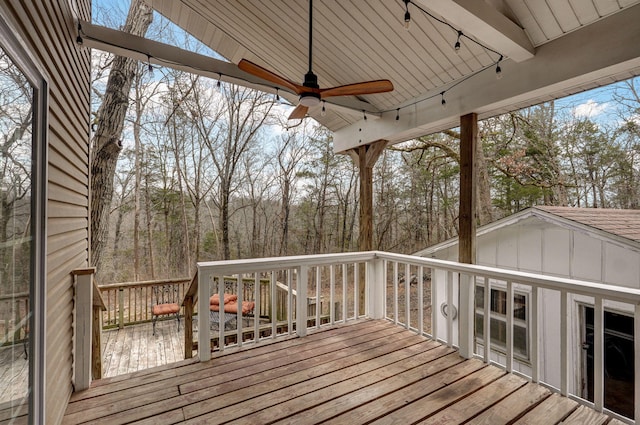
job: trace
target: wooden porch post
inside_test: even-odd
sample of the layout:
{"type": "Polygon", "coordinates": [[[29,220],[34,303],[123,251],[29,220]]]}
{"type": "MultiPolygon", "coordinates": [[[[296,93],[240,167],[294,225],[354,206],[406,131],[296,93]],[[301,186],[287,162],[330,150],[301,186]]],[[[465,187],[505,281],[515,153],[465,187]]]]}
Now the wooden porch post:
{"type": "Polygon", "coordinates": [[[81,269],[72,270],[75,282],[75,314],[74,327],[75,331],[74,370],[74,383],[75,391],[83,390],[88,388],[92,379],[101,379],[101,312],[106,308],[100,292],[93,279],[96,270],[94,266],[81,269]]]}
{"type": "MultiPolygon", "coordinates": [[[[382,140],[369,145],[365,145],[349,150],[348,153],[351,157],[359,169],[359,251],[368,251],[373,250],[373,168],[378,159],[386,147],[389,142],[382,140]]],[[[364,283],[365,275],[364,263],[360,269],[359,298],[360,314],[364,314],[366,286],[364,283]]]]}
{"type": "MultiPolygon", "coordinates": [[[[460,190],[459,213],[459,263],[475,263],[476,249],[476,178],[475,155],[478,135],[477,114],[471,113],[461,117],[460,122],[461,127],[460,136],[460,190]]],[[[474,281],[469,275],[459,275],[459,340],[460,354],[466,358],[472,357],[474,346],[474,281]]]]}

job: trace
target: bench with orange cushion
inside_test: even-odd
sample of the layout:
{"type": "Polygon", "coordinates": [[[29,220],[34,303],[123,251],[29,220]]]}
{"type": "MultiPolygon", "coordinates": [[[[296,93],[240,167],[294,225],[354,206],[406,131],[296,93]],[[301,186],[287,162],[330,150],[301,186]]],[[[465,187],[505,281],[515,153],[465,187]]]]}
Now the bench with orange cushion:
{"type": "MultiPolygon", "coordinates": [[[[237,314],[238,310],[238,304],[237,300],[235,300],[224,304],[224,313],[232,313],[237,314]]],[[[243,301],[241,307],[241,314],[244,315],[250,313],[255,307],[255,302],[249,301],[243,301]]],[[[210,304],[210,311],[220,311],[220,305],[218,304],[210,304]]]]}

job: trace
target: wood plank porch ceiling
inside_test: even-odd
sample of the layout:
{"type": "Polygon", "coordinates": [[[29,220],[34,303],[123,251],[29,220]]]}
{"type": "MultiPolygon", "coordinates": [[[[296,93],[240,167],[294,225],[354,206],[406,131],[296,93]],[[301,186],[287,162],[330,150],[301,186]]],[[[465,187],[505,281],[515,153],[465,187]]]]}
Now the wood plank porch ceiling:
{"type": "MultiPolygon", "coordinates": [[[[534,57],[538,48],[618,13],[624,13],[640,0],[559,0],[551,2],[532,0],[413,0],[409,5],[412,23],[410,32],[402,28],[405,8],[402,0],[364,2],[355,0],[340,1],[315,1],[314,6],[314,72],[318,75],[321,88],[375,79],[389,78],[395,86],[394,92],[365,96],[360,99],[371,104],[374,110],[389,111],[390,121],[394,122],[396,108],[405,107],[422,98],[436,95],[482,68],[490,67],[498,60],[499,54],[491,52],[463,37],[458,55],[453,48],[457,37],[457,31],[420,12],[419,8],[423,8],[473,39],[504,55],[505,61],[522,62],[534,57]]],[[[308,1],[275,1],[149,0],[156,10],[180,26],[233,63],[245,58],[264,66],[296,82],[301,82],[307,67],[308,1]]],[[[325,117],[313,109],[309,113],[333,132],[362,120],[361,111],[350,113],[329,109],[325,117]]],[[[615,75],[599,76],[569,87],[556,87],[554,94],[558,97],[635,75],[637,70],[628,69],[615,75]]],[[[550,93],[529,93],[526,99],[515,99],[509,104],[520,107],[534,104],[550,99],[550,93]]],[[[487,81],[465,82],[464,92],[473,93],[487,81]]],[[[591,40],[582,40],[586,50],[591,40]]],[[[448,108],[458,108],[450,99],[448,108]]],[[[398,140],[414,133],[396,136],[398,140]]],[[[494,106],[491,113],[501,112],[494,106]]],[[[458,116],[473,111],[462,111],[458,116]]]]}
{"type": "Polygon", "coordinates": [[[206,363],[187,361],[164,367],[94,382],[90,389],[74,394],[64,417],[64,424],[99,423],[115,424],[136,421],[155,425],[175,423],[236,423],[255,424],[278,423],[304,424],[309,423],[452,423],[497,424],[514,422],[524,424],[545,423],[593,424],[620,423],[550,392],[544,388],[477,360],[465,360],[451,349],[387,322],[367,320],[320,331],[300,339],[291,339],[218,356],[206,363]]]}

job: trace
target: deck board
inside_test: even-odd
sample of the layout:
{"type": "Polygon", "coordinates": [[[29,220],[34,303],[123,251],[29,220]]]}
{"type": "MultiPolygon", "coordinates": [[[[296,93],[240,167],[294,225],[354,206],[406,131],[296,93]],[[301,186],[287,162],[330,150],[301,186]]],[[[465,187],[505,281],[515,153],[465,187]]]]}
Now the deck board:
{"type": "MultiPolygon", "coordinates": [[[[274,343],[267,342],[214,354],[210,362],[187,361],[97,381],[87,390],[74,394],[64,417],[63,424],[105,424],[134,423],[156,425],[179,423],[196,424],[234,423],[244,424],[379,423],[457,423],[492,424],[509,423],[516,419],[521,423],[559,423],[563,420],[599,424],[604,416],[586,408],[577,408],[576,402],[551,394],[549,390],[476,359],[465,360],[451,349],[386,321],[366,320],[313,332],[304,338],[290,338],[274,343]]],[[[164,355],[169,361],[175,348],[163,342],[164,355]]],[[[134,345],[129,345],[132,357],[136,350],[134,345]]]]}

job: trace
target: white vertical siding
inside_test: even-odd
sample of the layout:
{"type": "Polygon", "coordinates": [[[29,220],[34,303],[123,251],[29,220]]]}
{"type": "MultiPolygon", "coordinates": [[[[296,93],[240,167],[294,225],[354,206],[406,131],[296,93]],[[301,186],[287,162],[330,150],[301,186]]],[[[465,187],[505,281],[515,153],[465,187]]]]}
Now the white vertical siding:
{"type": "Polygon", "coordinates": [[[90,0],[47,1],[41,0],[3,2],[2,6],[11,18],[26,48],[44,71],[49,84],[48,149],[47,257],[46,298],[46,424],[60,423],[72,390],[72,373],[73,355],[72,340],[73,284],[71,270],[88,265],[88,156],[90,92],[90,50],[76,45],[75,18],[90,20],[90,0]]]}

